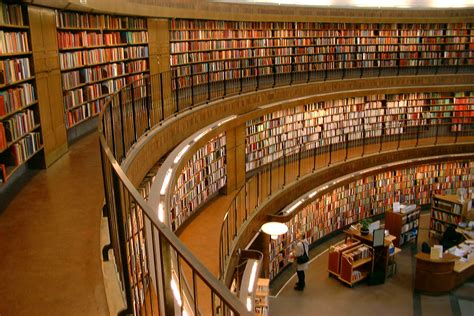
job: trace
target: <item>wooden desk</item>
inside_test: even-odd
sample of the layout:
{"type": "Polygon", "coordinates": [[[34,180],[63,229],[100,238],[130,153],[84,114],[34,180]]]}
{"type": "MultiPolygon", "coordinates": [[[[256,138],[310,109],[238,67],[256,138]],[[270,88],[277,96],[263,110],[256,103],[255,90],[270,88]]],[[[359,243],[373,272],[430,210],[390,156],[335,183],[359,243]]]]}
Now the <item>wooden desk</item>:
{"type": "Polygon", "coordinates": [[[459,258],[449,253],[445,253],[441,259],[431,259],[429,254],[420,253],[416,255],[415,290],[428,294],[436,295],[443,294],[452,290],[474,276],[474,258],[464,263],[459,261],[459,258]]]}

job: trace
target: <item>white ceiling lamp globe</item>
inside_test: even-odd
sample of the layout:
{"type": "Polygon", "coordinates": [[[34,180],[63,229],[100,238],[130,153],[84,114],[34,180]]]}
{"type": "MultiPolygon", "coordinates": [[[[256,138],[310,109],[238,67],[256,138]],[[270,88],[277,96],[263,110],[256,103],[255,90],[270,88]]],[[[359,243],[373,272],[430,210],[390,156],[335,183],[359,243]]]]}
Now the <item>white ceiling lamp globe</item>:
{"type": "Polygon", "coordinates": [[[277,239],[279,234],[280,235],[284,234],[288,231],[288,227],[284,223],[274,222],[270,222],[263,224],[261,228],[263,232],[271,236],[272,239],[277,239]]]}

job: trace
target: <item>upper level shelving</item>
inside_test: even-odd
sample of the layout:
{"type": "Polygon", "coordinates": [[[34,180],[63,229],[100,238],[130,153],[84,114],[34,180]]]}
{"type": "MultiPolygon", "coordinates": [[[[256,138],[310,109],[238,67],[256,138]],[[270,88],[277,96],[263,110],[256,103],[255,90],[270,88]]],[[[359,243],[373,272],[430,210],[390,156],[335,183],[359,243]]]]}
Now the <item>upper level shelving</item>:
{"type": "Polygon", "coordinates": [[[108,98],[113,93],[132,81],[142,77],[149,69],[148,33],[146,19],[131,17],[61,11],[56,11],[56,21],[59,50],[59,59],[62,76],[66,123],[68,129],[98,114],[108,98]]]}
{"type": "Polygon", "coordinates": [[[365,72],[386,70],[397,73],[403,68],[418,73],[420,67],[450,67],[469,66],[474,66],[474,36],[471,23],[434,23],[430,24],[416,23],[342,23],[292,22],[253,22],[190,20],[175,19],[170,21],[170,61],[178,79],[178,88],[187,87],[208,82],[262,76],[329,71],[350,71],[365,72]]]}
{"type": "Polygon", "coordinates": [[[309,150],[326,146],[343,144],[350,141],[354,142],[383,137],[390,137],[394,140],[416,138],[422,128],[423,133],[435,135],[466,135],[473,132],[474,96],[471,92],[443,93],[432,93],[392,94],[381,94],[312,103],[270,113],[246,122],[246,170],[249,171],[288,155],[299,150],[309,150]]]}

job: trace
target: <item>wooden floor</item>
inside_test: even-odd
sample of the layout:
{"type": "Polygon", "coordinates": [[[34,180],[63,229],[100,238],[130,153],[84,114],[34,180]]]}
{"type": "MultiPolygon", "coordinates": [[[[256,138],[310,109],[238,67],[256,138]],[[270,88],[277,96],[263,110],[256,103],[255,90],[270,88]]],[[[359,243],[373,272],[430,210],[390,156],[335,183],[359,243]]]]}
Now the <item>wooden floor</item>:
{"type": "Polygon", "coordinates": [[[100,234],[101,206],[103,202],[103,190],[99,151],[98,135],[94,133],[82,139],[70,147],[69,152],[48,169],[37,172],[10,204],[0,215],[0,316],[41,315],[109,315],[108,310],[101,267],[100,246],[99,242],[100,234]]]}

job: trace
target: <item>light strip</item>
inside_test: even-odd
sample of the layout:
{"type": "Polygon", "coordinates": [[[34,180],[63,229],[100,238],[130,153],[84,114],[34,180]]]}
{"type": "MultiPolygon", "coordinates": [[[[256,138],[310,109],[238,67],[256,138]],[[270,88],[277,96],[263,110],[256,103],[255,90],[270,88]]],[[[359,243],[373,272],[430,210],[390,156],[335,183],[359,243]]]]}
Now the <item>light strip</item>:
{"type": "Polygon", "coordinates": [[[257,268],[258,264],[256,260],[253,264],[251,272],[250,277],[248,288],[248,293],[252,293],[253,292],[253,288],[255,283],[257,268]]]}
{"type": "Polygon", "coordinates": [[[211,128],[209,128],[202,132],[193,139],[194,142],[196,142],[204,136],[211,131],[211,128]]]}
{"type": "Polygon", "coordinates": [[[164,221],[164,209],[163,204],[164,203],[160,202],[158,208],[158,217],[159,221],[163,223],[164,221]]]}
{"type": "Polygon", "coordinates": [[[171,168],[168,169],[163,182],[160,192],[161,195],[165,195],[166,191],[170,181],[173,169],[171,168]]]}
{"type": "Polygon", "coordinates": [[[247,303],[246,301],[247,310],[250,312],[252,309],[252,302],[251,297],[247,297],[247,303]]]}
{"type": "Polygon", "coordinates": [[[175,164],[177,164],[184,154],[190,147],[189,143],[188,145],[187,145],[178,153],[173,162],[175,164]]]}
{"type": "Polygon", "coordinates": [[[303,203],[304,199],[303,199],[299,201],[289,208],[286,212],[288,214],[290,214],[292,212],[299,206],[303,203]]]}
{"type": "Polygon", "coordinates": [[[173,277],[171,280],[171,288],[175,299],[177,303],[180,307],[182,306],[182,302],[180,293],[176,283],[173,277]]]}
{"type": "Polygon", "coordinates": [[[220,126],[227,122],[231,121],[232,120],[237,117],[237,115],[234,115],[230,116],[219,122],[217,126],[220,126]]]}
{"type": "Polygon", "coordinates": [[[389,0],[382,2],[378,0],[210,0],[210,2],[237,3],[274,5],[320,7],[324,6],[335,7],[355,7],[378,8],[382,7],[387,8],[449,8],[474,7],[474,0],[453,0],[449,1],[443,0],[389,0]]]}

